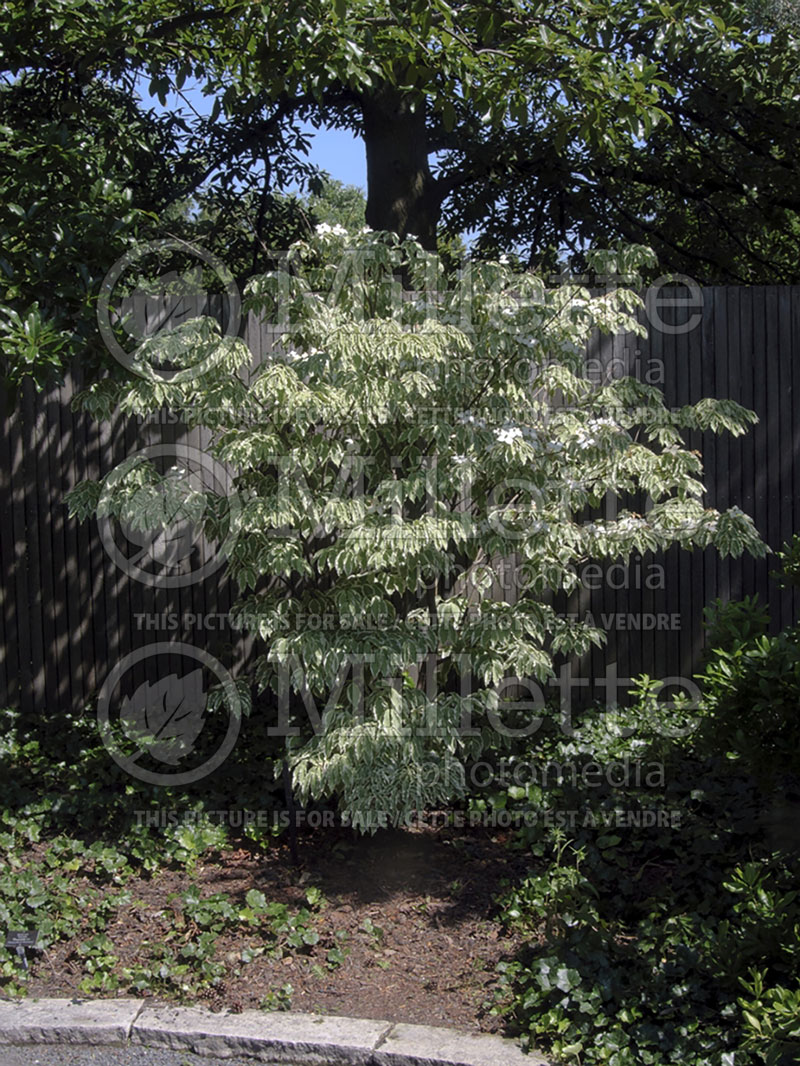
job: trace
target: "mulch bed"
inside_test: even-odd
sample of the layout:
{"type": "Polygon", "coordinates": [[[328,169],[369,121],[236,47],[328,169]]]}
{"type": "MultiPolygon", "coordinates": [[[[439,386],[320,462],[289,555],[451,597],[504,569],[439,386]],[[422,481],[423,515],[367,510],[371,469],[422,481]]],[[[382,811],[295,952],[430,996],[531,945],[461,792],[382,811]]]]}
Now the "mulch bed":
{"type": "MultiPolygon", "coordinates": [[[[260,944],[257,931],[220,934],[216,957],[227,962],[226,978],[200,1000],[207,1008],[237,1010],[259,1008],[265,995],[288,984],[292,986],[290,1009],[498,1032],[503,1024],[487,1012],[499,960],[512,957],[522,945],[520,937],[508,936],[494,919],[503,883],[523,876],[530,860],[506,847],[505,835],[496,831],[423,827],[405,830],[382,830],[371,837],[361,837],[344,828],[304,832],[299,839],[299,866],[293,866],[287,845],[278,844],[268,851],[231,850],[199,865],[193,873],[160,870],[152,879],[130,880],[125,887],[133,900],[106,929],[122,968],[147,960],[141,942],[158,943],[174,926],[168,897],[198,884],[202,897],[223,891],[240,905],[251,888],[293,908],[304,907],[307,888],[316,884],[327,901],[314,926],[321,939],[307,954],[297,953],[278,959],[261,956],[244,965],[238,959],[243,948],[260,944]],[[324,965],[327,951],[336,945],[335,933],[347,933],[345,960],[333,970],[324,965]],[[383,932],[379,938],[363,928],[367,918],[383,932]]],[[[84,973],[75,940],[54,946],[34,962],[28,988],[31,996],[77,996],[84,973]]]]}

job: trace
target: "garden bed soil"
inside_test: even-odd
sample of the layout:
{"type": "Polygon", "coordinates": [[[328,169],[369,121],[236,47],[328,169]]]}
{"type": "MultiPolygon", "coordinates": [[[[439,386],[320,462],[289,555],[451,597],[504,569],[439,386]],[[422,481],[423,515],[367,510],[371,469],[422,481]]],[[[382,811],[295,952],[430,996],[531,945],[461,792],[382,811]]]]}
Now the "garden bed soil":
{"type": "MultiPolygon", "coordinates": [[[[503,1023],[488,1010],[497,981],[497,962],[512,957],[522,945],[520,936],[507,935],[497,921],[496,898],[505,884],[524,875],[529,859],[509,849],[505,835],[494,831],[427,827],[404,830],[382,830],[368,838],[337,828],[299,834],[298,865],[293,865],[287,843],[277,843],[266,852],[247,848],[226,851],[198,864],[194,872],[162,870],[149,879],[131,879],[124,886],[132,901],[122,906],[106,930],[119,960],[118,970],[148,962],[147,944],[159,943],[176,927],[170,897],[197,884],[202,897],[222,892],[243,907],[246,893],[253,888],[294,910],[306,905],[306,892],[312,884],[321,890],[325,903],[314,925],[321,938],[306,954],[294,951],[280,959],[262,955],[243,965],[241,950],[260,945],[257,931],[245,930],[219,935],[216,958],[227,962],[223,982],[199,996],[199,1002],[212,1009],[258,1009],[271,994],[287,1009],[498,1032],[503,1023]],[[345,946],[344,960],[334,968],[326,964],[327,952],[338,943],[345,946]]],[[[84,974],[78,938],[52,946],[33,962],[27,987],[30,996],[78,996],[84,974]]],[[[108,885],[109,894],[123,892],[118,886],[108,885]]],[[[131,994],[123,983],[116,995],[131,994]]]]}

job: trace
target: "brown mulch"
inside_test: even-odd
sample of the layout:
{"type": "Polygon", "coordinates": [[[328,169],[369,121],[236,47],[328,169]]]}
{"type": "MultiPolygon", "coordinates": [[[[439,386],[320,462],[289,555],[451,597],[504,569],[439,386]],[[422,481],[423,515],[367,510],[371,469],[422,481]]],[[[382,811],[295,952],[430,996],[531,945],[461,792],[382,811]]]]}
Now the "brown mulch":
{"type": "MultiPolygon", "coordinates": [[[[320,888],[326,902],[313,924],[321,940],[305,953],[294,951],[281,959],[262,955],[248,963],[241,962],[241,950],[263,943],[256,929],[220,934],[215,957],[227,963],[222,983],[201,997],[200,1002],[212,1009],[258,1009],[265,995],[291,984],[290,1009],[497,1032],[503,1024],[485,1008],[497,981],[497,962],[511,958],[521,946],[521,937],[507,934],[496,920],[498,893],[525,873],[529,860],[508,848],[504,834],[488,829],[419,828],[381,831],[367,838],[341,828],[300,834],[298,867],[292,864],[287,845],[279,844],[267,851],[231,850],[201,863],[193,873],[163,869],[149,879],[130,880],[124,887],[132,898],[106,930],[122,968],[147,962],[149,944],[161,942],[175,927],[175,913],[168,898],[197,884],[203,897],[224,891],[239,906],[250,889],[260,889],[268,899],[288,904],[292,911],[307,905],[305,895],[311,884],[320,888]],[[327,952],[339,942],[348,950],[338,967],[326,965],[327,952]],[[363,927],[367,919],[383,933],[378,937],[363,927]],[[348,934],[337,942],[336,933],[348,934]]],[[[84,971],[76,939],[53,946],[33,963],[28,988],[30,996],[77,996],[84,971]]],[[[118,995],[132,994],[121,985],[118,995]]],[[[122,891],[109,885],[108,893],[122,891]]]]}

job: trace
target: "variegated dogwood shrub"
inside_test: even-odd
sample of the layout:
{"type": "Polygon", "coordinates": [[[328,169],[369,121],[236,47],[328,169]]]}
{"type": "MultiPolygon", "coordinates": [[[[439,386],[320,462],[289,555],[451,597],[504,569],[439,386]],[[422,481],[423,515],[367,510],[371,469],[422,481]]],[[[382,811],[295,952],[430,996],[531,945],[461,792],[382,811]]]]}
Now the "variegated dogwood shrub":
{"type": "MultiPolygon", "coordinates": [[[[449,802],[463,785],[462,763],[519,728],[519,712],[508,708],[509,679],[548,679],[556,655],[580,654],[603,639],[602,631],[556,614],[547,593],[576,587],[578,565],[588,560],[621,561],[677,543],[686,549],[714,546],[723,554],[764,553],[751,519],[735,507],[722,513],[704,504],[701,458],[683,442],[687,429],[743,433],[756,416],[727,399],[710,399],[676,410],[666,408],[661,390],[630,376],[599,382],[586,372],[585,351],[592,331],[646,333],[636,316],[641,298],[622,284],[597,296],[580,284],[547,285],[538,277],[500,262],[473,262],[453,278],[417,242],[365,231],[355,242],[339,229],[324,227],[307,241],[294,245],[273,272],[249,282],[249,308],[280,325],[279,343],[256,368],[242,340],[221,338],[207,319],[142,344],[136,379],[99,382],[81,400],[99,418],[120,410],[146,416],[166,406],[188,425],[211,430],[213,456],[233,470],[239,506],[232,510],[225,498],[207,500],[202,517],[207,535],[233,534],[227,564],[241,591],[240,616],[263,644],[252,678],[266,699],[273,735],[282,735],[298,799],[334,798],[351,823],[364,828],[403,820],[413,810],[449,802]],[[498,571],[511,557],[524,580],[510,604],[492,590],[498,571]],[[147,369],[166,347],[186,368],[167,381],[147,369]],[[615,518],[590,517],[609,494],[618,500],[615,518]],[[191,370],[202,357],[204,373],[191,370]]],[[[158,519],[163,476],[139,463],[127,478],[77,487],[70,500],[75,514],[112,514],[143,525],[158,519]]],[[[617,252],[616,268],[633,272],[644,251],[617,252]]]]}

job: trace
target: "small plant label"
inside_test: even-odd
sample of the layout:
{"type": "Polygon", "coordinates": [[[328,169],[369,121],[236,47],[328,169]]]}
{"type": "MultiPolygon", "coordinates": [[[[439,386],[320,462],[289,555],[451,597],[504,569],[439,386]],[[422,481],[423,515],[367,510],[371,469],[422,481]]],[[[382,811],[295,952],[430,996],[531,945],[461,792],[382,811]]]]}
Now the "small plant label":
{"type": "Polygon", "coordinates": [[[5,944],[6,948],[14,948],[17,955],[21,958],[24,970],[28,970],[28,966],[26,954],[26,949],[36,949],[38,938],[38,931],[23,931],[8,931],[6,935],[5,944]]]}

